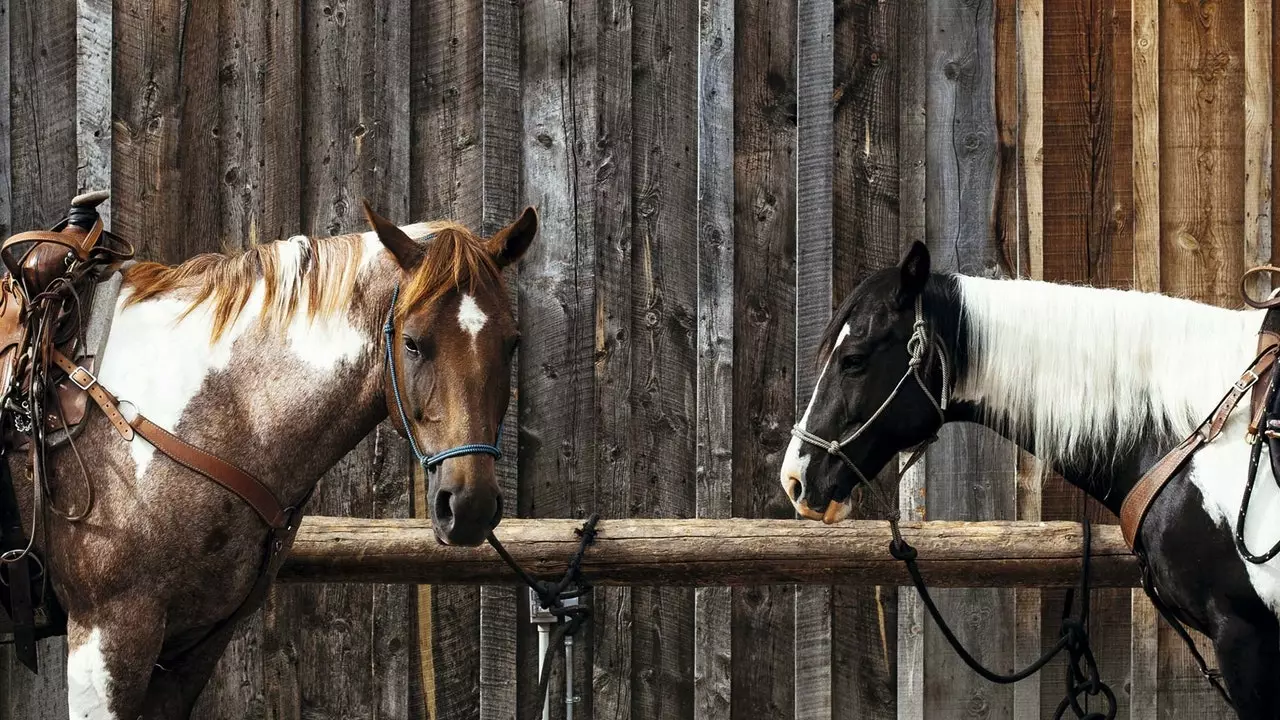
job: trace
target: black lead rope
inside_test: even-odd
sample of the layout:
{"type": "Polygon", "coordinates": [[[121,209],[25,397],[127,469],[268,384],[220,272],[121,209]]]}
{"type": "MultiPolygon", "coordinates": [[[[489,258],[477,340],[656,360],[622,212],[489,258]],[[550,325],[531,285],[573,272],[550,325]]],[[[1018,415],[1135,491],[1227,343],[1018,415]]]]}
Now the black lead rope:
{"type": "MultiPolygon", "coordinates": [[[[590,609],[584,603],[565,608],[563,600],[580,597],[591,591],[591,585],[581,574],[581,565],[587,547],[593,543],[597,533],[598,515],[591,515],[575,533],[580,537],[578,549],[572,557],[562,578],[557,582],[539,580],[530,575],[508,552],[490,530],[486,539],[507,565],[515,571],[522,581],[538,598],[539,606],[560,620],[551,635],[539,678],[537,706],[540,712],[545,702],[551,674],[552,657],[558,650],[562,652],[564,638],[574,633],[586,623],[590,616],[590,609]]],[[[566,668],[566,672],[572,672],[572,668],[566,668]]]]}
{"type": "Polygon", "coordinates": [[[1091,544],[1091,525],[1086,517],[1083,526],[1082,570],[1079,589],[1082,599],[1079,617],[1072,617],[1071,612],[1074,603],[1075,587],[1068,591],[1065,600],[1059,640],[1039,658],[1022,670],[1007,675],[999,674],[985,667],[965,649],[941,615],[931,596],[917,565],[918,551],[902,537],[896,516],[889,520],[893,537],[889,553],[905,564],[914,586],[927,610],[948,643],[969,668],[989,681],[998,684],[1016,683],[1038,672],[1065,649],[1069,657],[1066,679],[1066,694],[1053,716],[1055,720],[1062,719],[1069,708],[1079,720],[1113,720],[1118,709],[1114,692],[1100,678],[1096,662],[1090,646],[1087,628],[1089,616],[1089,587],[1091,544]],[[1106,712],[1088,712],[1079,704],[1083,696],[1094,697],[1101,696],[1106,704],[1106,712]]]}

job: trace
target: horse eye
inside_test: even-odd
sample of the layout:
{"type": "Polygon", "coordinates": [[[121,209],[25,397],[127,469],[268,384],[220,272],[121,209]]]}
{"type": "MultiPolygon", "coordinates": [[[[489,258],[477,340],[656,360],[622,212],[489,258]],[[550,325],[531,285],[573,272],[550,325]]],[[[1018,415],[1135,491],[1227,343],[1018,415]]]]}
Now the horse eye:
{"type": "Polygon", "coordinates": [[[403,340],[404,348],[407,353],[412,356],[417,357],[421,354],[416,340],[408,335],[404,335],[403,340]]]}
{"type": "Polygon", "coordinates": [[[861,355],[848,355],[841,359],[841,370],[845,373],[858,373],[865,370],[867,358],[861,355]]]}

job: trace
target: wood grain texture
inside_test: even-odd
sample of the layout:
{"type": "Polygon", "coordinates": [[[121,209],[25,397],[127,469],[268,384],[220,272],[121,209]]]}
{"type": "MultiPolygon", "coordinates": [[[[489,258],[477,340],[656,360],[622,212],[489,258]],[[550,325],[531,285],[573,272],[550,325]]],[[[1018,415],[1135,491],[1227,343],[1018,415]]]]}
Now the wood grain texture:
{"type": "MultiPolygon", "coordinates": [[[[466,0],[412,4],[411,94],[410,210],[404,221],[443,218],[453,219],[481,231],[483,203],[482,110],[483,19],[481,3],[466,0]]],[[[479,587],[450,587],[418,588],[415,701],[420,701],[426,717],[476,719],[481,715],[480,678],[480,591],[479,587]]],[[[428,517],[424,474],[415,467],[414,517],[428,517]]]]}
{"type": "Polygon", "coordinates": [[[1020,239],[1020,247],[1026,246],[1027,257],[1018,259],[1019,275],[1036,279],[1044,277],[1044,66],[1044,0],[1018,0],[1019,93],[1020,117],[1019,124],[1020,202],[1025,218],[1019,232],[1025,233],[1025,238],[1020,239]]]}
{"type": "MultiPolygon", "coordinates": [[[[521,176],[520,75],[520,7],[502,0],[483,0],[482,121],[482,231],[489,235],[510,222],[519,209],[521,176]]],[[[480,601],[480,717],[484,720],[510,720],[516,716],[518,704],[517,642],[518,610],[526,595],[512,588],[482,587],[480,601]]],[[[517,477],[519,433],[518,384],[521,360],[518,352],[513,369],[511,398],[504,422],[504,433],[500,446],[505,456],[498,464],[499,484],[509,507],[518,511],[519,486],[517,477]]],[[[507,269],[509,299],[519,323],[519,268],[507,269]]]]}
{"type": "MultiPolygon", "coordinates": [[[[794,417],[802,415],[817,381],[818,367],[812,358],[833,310],[833,202],[832,185],[835,148],[833,134],[833,60],[834,6],[830,0],[799,0],[796,5],[796,45],[795,232],[796,273],[795,288],[795,382],[794,417]]],[[[833,712],[833,685],[832,588],[796,588],[794,612],[795,655],[794,662],[794,699],[796,720],[831,719],[833,712]]]]}
{"type": "MultiPolygon", "coordinates": [[[[215,251],[272,241],[301,231],[299,173],[300,31],[296,10],[289,5],[275,7],[262,3],[219,2],[218,37],[219,75],[217,153],[220,195],[219,232],[204,235],[205,247],[190,250],[215,251]]],[[[263,718],[267,714],[266,670],[263,666],[264,612],[244,620],[229,644],[195,710],[196,718],[238,717],[263,718]]]]}
{"type": "MultiPolygon", "coordinates": [[[[527,478],[520,491],[520,515],[527,517],[581,517],[596,507],[596,423],[594,361],[596,239],[594,234],[593,183],[596,171],[597,73],[597,6],[593,3],[560,3],[541,0],[524,5],[522,20],[523,195],[541,211],[541,241],[533,246],[522,263],[520,289],[521,332],[525,338],[538,338],[522,351],[520,375],[520,477],[527,478]]],[[[519,666],[523,686],[536,685],[536,639],[531,629],[523,630],[519,666]]],[[[591,642],[581,637],[575,653],[574,686],[590,688],[591,642]]],[[[563,681],[558,669],[551,679],[550,701],[555,713],[563,712],[563,681]]],[[[521,717],[534,716],[533,692],[522,694],[521,717]]],[[[590,695],[579,712],[591,716],[590,695]]]]}
{"type": "MultiPolygon", "coordinates": [[[[112,55],[113,29],[111,0],[76,0],[76,111],[77,191],[110,190],[112,139],[111,125],[112,115],[112,55]]],[[[110,226],[110,200],[97,208],[106,228],[110,226]]]]}
{"type": "MultiPolygon", "coordinates": [[[[399,0],[379,0],[360,6],[306,5],[302,10],[302,92],[309,109],[301,115],[302,229],[311,236],[366,229],[359,207],[363,197],[388,218],[408,217],[410,138],[410,20],[408,4],[399,0]]],[[[267,655],[268,693],[278,717],[344,716],[409,717],[408,667],[413,635],[412,620],[413,588],[377,586],[327,588],[290,588],[275,595],[271,609],[278,617],[265,619],[276,655],[267,655]]],[[[308,511],[366,517],[405,517],[410,511],[410,467],[406,445],[389,426],[380,427],[322,479],[308,511]]]]}
{"type": "MultiPolygon", "coordinates": [[[[898,157],[900,205],[898,231],[900,252],[913,242],[927,237],[928,139],[928,14],[926,0],[908,0],[899,5],[897,42],[901,59],[898,100],[898,157]]],[[[891,676],[896,678],[896,713],[898,720],[923,720],[925,699],[924,682],[925,665],[924,626],[924,608],[913,588],[905,587],[897,590],[896,667],[891,676]]],[[[901,475],[898,491],[898,505],[904,519],[914,521],[926,519],[927,457],[901,475]]]]}
{"type": "Polygon", "coordinates": [[[1161,270],[1164,290],[1223,306],[1238,306],[1237,286],[1244,267],[1244,74],[1241,59],[1244,49],[1243,4],[1189,4],[1164,0],[1159,5],[1160,37],[1159,151],[1163,168],[1160,176],[1161,270]]]}
{"type": "MultiPolygon", "coordinates": [[[[928,163],[927,235],[936,271],[992,276],[1002,274],[1001,254],[994,240],[993,219],[997,196],[998,142],[994,100],[995,13],[992,1],[969,3],[948,1],[929,4],[928,163]]],[[[1015,510],[1013,446],[983,429],[970,426],[946,427],[929,453],[928,504],[930,519],[968,519],[1013,518],[1015,510]]],[[[991,717],[1012,717],[1012,688],[995,687],[970,672],[955,656],[937,631],[926,631],[924,647],[929,666],[924,681],[926,718],[956,717],[977,706],[991,717]]],[[[1009,667],[1013,655],[1012,592],[998,590],[977,590],[938,593],[938,606],[967,647],[992,666],[1009,667]]]]}
{"type": "MultiPolygon", "coordinates": [[[[1245,254],[1244,261],[1246,268],[1270,262],[1272,255],[1271,211],[1272,115],[1272,96],[1274,84],[1272,73],[1272,3],[1268,0],[1245,4],[1244,11],[1244,110],[1245,128],[1244,147],[1245,179],[1244,197],[1245,211],[1244,224],[1245,254]]],[[[1255,296],[1265,295],[1271,288],[1269,276],[1264,286],[1254,286],[1255,296]]]]}
{"type": "Polygon", "coordinates": [[[1133,71],[1132,93],[1134,230],[1134,287],[1142,291],[1155,292],[1161,291],[1160,112],[1160,29],[1158,0],[1136,0],[1132,3],[1131,36],[1133,71]]]}
{"type": "MultiPolygon", "coordinates": [[[[847,521],[830,526],[791,520],[731,519],[600,519],[596,540],[583,557],[582,570],[601,585],[692,586],[797,583],[812,585],[832,582],[901,584],[907,577],[900,563],[883,551],[890,537],[887,521],[847,521]]],[[[504,570],[501,558],[489,548],[442,547],[435,543],[428,521],[310,516],[300,529],[295,549],[279,576],[284,583],[519,583],[519,578],[504,570]]],[[[920,549],[920,566],[926,579],[943,587],[1065,587],[1077,582],[1082,527],[1074,522],[963,521],[903,522],[903,535],[920,549]]],[[[495,532],[514,557],[537,577],[560,577],[577,545],[580,519],[510,519],[495,532]]],[[[1138,580],[1136,559],[1126,550],[1117,526],[1097,527],[1094,551],[1097,587],[1133,587],[1138,580]]]]}
{"type": "MultiPolygon", "coordinates": [[[[680,0],[663,0],[634,6],[632,63],[633,168],[632,295],[632,457],[631,515],[685,519],[696,515],[696,469],[698,258],[697,196],[698,184],[698,5],[680,0]]],[[[632,589],[633,630],[632,651],[633,716],[639,719],[693,720],[694,711],[694,591],[680,588],[632,589]]]]}
{"type": "MultiPolygon", "coordinates": [[[[793,510],[775,478],[794,418],[795,391],[796,215],[795,155],[796,111],[796,5],[784,0],[743,0],[736,7],[734,111],[734,255],[735,263],[734,324],[733,515],[744,517],[793,517],[793,510]]],[[[794,717],[795,607],[793,588],[760,586],[733,591],[733,716],[770,720],[794,717]]]]}
{"type": "Polygon", "coordinates": [[[220,3],[218,126],[221,243],[231,247],[242,247],[283,238],[301,232],[300,201],[301,24],[297,6],[255,0],[246,3],[225,0],[220,3]]]}
{"type": "MultiPolygon", "coordinates": [[[[634,465],[643,452],[633,444],[638,424],[633,420],[637,397],[633,367],[636,337],[633,260],[634,251],[632,86],[633,36],[632,4],[626,0],[599,0],[597,5],[595,111],[597,119],[592,142],[595,177],[591,186],[595,247],[594,343],[596,439],[595,509],[604,517],[627,517],[634,509],[631,501],[634,465]]],[[[593,619],[589,630],[594,655],[590,696],[596,717],[625,720],[632,716],[632,589],[610,588],[593,592],[593,619]]]]}
{"type": "MultiPolygon", "coordinates": [[[[900,257],[899,168],[899,76],[908,60],[899,54],[899,5],[852,0],[835,4],[833,53],[834,92],[834,153],[832,197],[833,250],[832,301],[838,303],[870,272],[896,264],[900,257]]],[[[893,718],[896,714],[897,589],[890,587],[838,586],[832,591],[831,714],[838,718],[893,718]]],[[[797,365],[809,372],[817,361],[815,343],[798,341],[797,365]]],[[[897,468],[886,470],[877,481],[884,496],[892,498],[897,494],[897,468]]],[[[855,517],[878,518],[884,510],[873,503],[859,509],[855,517]]],[[[797,399],[807,403],[807,393],[797,399]]]]}
{"type": "Polygon", "coordinates": [[[133,242],[141,257],[174,263],[209,248],[211,241],[204,233],[185,232],[190,227],[220,228],[219,115],[219,3],[188,3],[177,0],[158,0],[154,2],[122,3],[115,6],[115,80],[112,89],[114,123],[112,165],[113,231],[133,242]]]}
{"type": "MultiPolygon", "coordinates": [[[[734,394],[734,300],[735,290],[734,201],[735,195],[734,124],[735,17],[733,0],[700,0],[698,25],[697,104],[697,248],[696,509],[698,518],[729,518],[733,511],[733,436],[736,401],[734,394]]],[[[714,720],[730,716],[732,691],[732,594],[727,587],[696,589],[694,601],[694,720],[714,720]]]]}
{"type": "MultiPolygon", "coordinates": [[[[1132,132],[1130,105],[1131,50],[1128,3],[1046,3],[1044,18],[1044,166],[1043,280],[1115,287],[1130,286],[1134,267],[1132,232],[1132,132]]],[[[1114,685],[1129,673],[1131,594],[1126,591],[1096,591],[1092,597],[1090,630],[1102,677],[1114,685]]],[[[1081,520],[1087,516],[1097,523],[1115,523],[1114,515],[1057,476],[1047,483],[1042,503],[1043,519],[1081,520]]],[[[1054,642],[1060,631],[1063,591],[1043,592],[1042,644],[1054,642]]],[[[1061,698],[1057,690],[1042,693],[1041,715],[1052,716],[1061,698]]],[[[1046,667],[1046,678],[1061,677],[1065,671],[1065,658],[1046,667]]],[[[1120,713],[1127,712],[1127,695],[1118,694],[1120,713]]]]}
{"type": "MultiPolygon", "coordinates": [[[[78,70],[76,4],[74,0],[5,3],[0,21],[2,85],[7,88],[8,109],[0,123],[0,160],[5,162],[0,174],[0,226],[7,234],[46,227],[65,216],[78,182],[76,77],[78,70]]],[[[52,638],[38,642],[39,677],[32,674],[12,657],[9,646],[0,646],[0,718],[11,719],[55,720],[67,717],[66,648],[65,638],[52,638]]],[[[102,171],[95,161],[94,172],[102,171]]]]}
{"type": "MultiPolygon", "coordinates": [[[[1160,163],[1161,291],[1223,306],[1238,306],[1237,284],[1244,267],[1244,132],[1243,5],[1228,4],[1205,6],[1164,1],[1159,4],[1159,63],[1160,163]]],[[[1200,708],[1201,717],[1230,717],[1212,687],[1201,679],[1184,645],[1166,624],[1159,625],[1158,706],[1161,710],[1200,708]]],[[[1202,651],[1209,645],[1200,638],[1202,651]]]]}

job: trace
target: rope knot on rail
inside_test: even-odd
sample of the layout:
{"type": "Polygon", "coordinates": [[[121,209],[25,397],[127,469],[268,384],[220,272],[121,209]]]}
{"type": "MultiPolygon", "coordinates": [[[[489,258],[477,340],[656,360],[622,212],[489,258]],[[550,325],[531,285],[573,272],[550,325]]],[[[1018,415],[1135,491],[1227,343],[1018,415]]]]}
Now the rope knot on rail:
{"type": "Polygon", "coordinates": [[[571,558],[563,576],[557,581],[540,580],[533,577],[512,557],[491,530],[486,539],[507,565],[514,571],[536,596],[540,607],[557,618],[557,626],[550,641],[539,678],[538,693],[538,707],[542,707],[549,685],[552,664],[550,655],[560,648],[565,637],[570,636],[583,626],[590,618],[590,608],[582,603],[565,607],[564,600],[581,597],[589,593],[593,587],[580,570],[586,550],[596,539],[599,516],[592,514],[575,533],[579,539],[578,548],[571,558]]]}

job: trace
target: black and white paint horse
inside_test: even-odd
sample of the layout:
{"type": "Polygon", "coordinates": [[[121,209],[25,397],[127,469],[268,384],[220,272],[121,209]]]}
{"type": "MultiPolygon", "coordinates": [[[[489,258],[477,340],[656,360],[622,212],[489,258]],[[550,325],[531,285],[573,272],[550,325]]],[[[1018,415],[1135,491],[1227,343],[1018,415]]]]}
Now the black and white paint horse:
{"type": "MultiPolygon", "coordinates": [[[[1189,434],[1214,407],[1253,359],[1263,312],[1230,310],[1156,294],[931,273],[928,249],[916,242],[899,266],[870,275],[841,305],[826,331],[819,355],[824,367],[783,461],[780,482],[800,514],[832,523],[850,516],[854,485],[876,474],[900,452],[930,440],[944,422],[980,422],[1018,443],[1116,513],[1142,472],[1189,434]],[[930,353],[916,353],[918,373],[912,374],[912,351],[926,337],[930,353]],[[830,440],[853,440],[833,449],[830,440]]],[[[1280,560],[1260,566],[1244,561],[1232,539],[1249,463],[1248,403],[1241,403],[1216,441],[1204,447],[1155,501],[1140,532],[1158,591],[1182,621],[1212,638],[1221,670],[1241,719],[1280,718],[1280,560]]],[[[1244,536],[1252,549],[1270,547],[1280,535],[1280,493],[1263,459],[1244,536]]]]}

